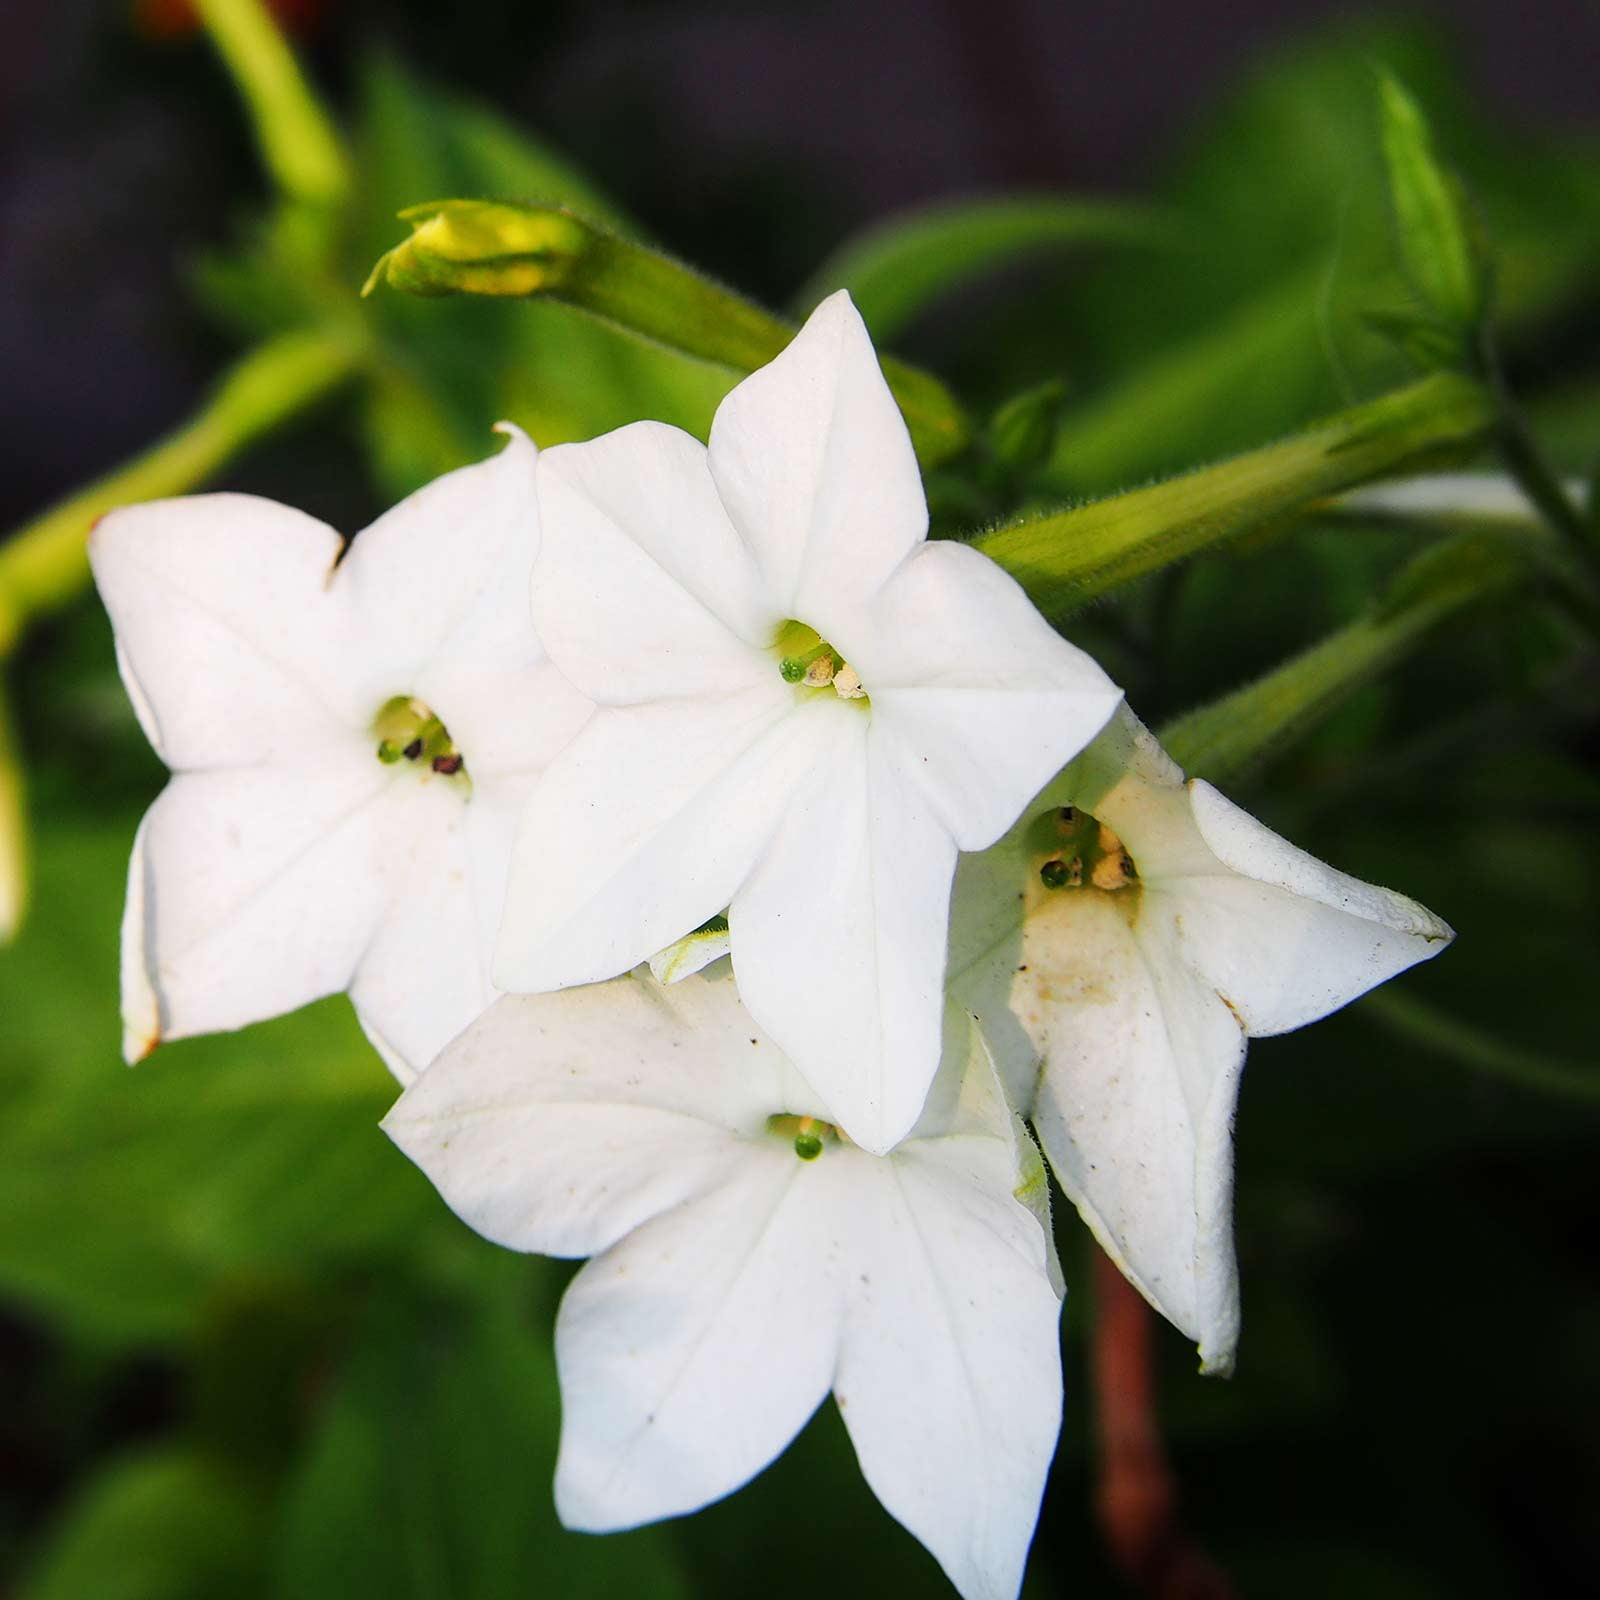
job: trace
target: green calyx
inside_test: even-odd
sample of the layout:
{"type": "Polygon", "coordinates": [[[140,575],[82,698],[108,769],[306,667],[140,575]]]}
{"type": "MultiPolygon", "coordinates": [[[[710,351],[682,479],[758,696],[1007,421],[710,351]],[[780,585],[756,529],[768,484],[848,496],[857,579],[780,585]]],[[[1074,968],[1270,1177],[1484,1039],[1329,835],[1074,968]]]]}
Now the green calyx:
{"type": "Polygon", "coordinates": [[[834,1125],[813,1117],[788,1114],[780,1114],[768,1118],[768,1131],[792,1142],[795,1154],[800,1160],[808,1162],[816,1160],[822,1153],[826,1144],[839,1142],[842,1136],[834,1125]]]}
{"type": "Polygon", "coordinates": [[[778,671],[785,682],[801,689],[821,690],[831,687],[839,698],[867,704],[868,698],[858,676],[836,649],[822,639],[816,630],[799,621],[789,621],[780,628],[772,647],[778,659],[778,671]]]}
{"type": "Polygon", "coordinates": [[[1030,842],[1039,861],[1038,878],[1046,890],[1091,888],[1112,894],[1138,888],[1138,877],[1134,862],[1114,830],[1078,807],[1058,807],[1039,816],[1032,825],[1030,842]]]}
{"type": "Polygon", "coordinates": [[[377,736],[376,757],[384,765],[411,764],[446,777],[467,777],[463,756],[456,748],[444,724],[424,703],[412,696],[396,696],[384,704],[374,720],[373,731],[377,736]]]}

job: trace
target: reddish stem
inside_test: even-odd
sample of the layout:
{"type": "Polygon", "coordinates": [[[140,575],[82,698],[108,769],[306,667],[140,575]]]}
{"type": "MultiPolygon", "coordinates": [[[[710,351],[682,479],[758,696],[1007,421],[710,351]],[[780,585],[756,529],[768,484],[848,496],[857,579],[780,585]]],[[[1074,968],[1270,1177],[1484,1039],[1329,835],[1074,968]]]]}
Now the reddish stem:
{"type": "Polygon", "coordinates": [[[1093,1386],[1097,1397],[1097,1438],[1101,1461],[1095,1508],[1115,1566],[1135,1587],[1158,1600],[1232,1600],[1232,1586],[1205,1554],[1185,1537],[1179,1525],[1177,1485],[1161,1438],[1156,1409],[1154,1316],[1148,1305],[1103,1252],[1094,1250],[1094,1321],[1090,1357],[1093,1386]]]}

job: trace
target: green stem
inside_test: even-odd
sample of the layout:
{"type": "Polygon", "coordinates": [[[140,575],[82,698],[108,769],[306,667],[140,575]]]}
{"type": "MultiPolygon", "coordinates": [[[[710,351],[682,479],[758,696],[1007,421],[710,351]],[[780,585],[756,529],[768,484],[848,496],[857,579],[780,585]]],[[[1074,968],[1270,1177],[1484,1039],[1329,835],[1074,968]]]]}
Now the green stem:
{"type": "Polygon", "coordinates": [[[349,335],[302,331],[278,337],[248,354],[224,376],[200,411],[150,450],[44,512],[0,546],[0,659],[10,653],[28,620],[69,602],[88,579],[86,537],[95,520],[114,507],[190,491],[249,445],[297,415],[351,374],[360,356],[359,342],[349,335]]]}
{"type": "Polygon", "coordinates": [[[196,8],[248,109],[265,165],[285,197],[328,209],[341,203],[350,189],[350,166],[336,128],[311,89],[269,9],[259,0],[196,0],[196,8]]]}
{"type": "Polygon", "coordinates": [[[1257,680],[1183,716],[1160,731],[1160,741],[1189,775],[1221,783],[1230,782],[1291,740],[1307,732],[1361,686],[1392,666],[1447,619],[1538,575],[1541,563],[1529,540],[1514,534],[1471,532],[1426,550],[1400,571],[1377,607],[1257,680]]]}
{"type": "Polygon", "coordinates": [[[1409,1040],[1485,1074],[1540,1093],[1600,1105],[1600,1071],[1589,1065],[1549,1059],[1506,1043],[1452,1017],[1410,995],[1384,989],[1364,996],[1359,1008],[1409,1040]]]}
{"type": "Polygon", "coordinates": [[[1493,404],[1483,384],[1452,374],[1440,374],[1334,416],[1298,436],[1152,486],[995,530],[977,539],[974,545],[1013,574],[1045,615],[1056,621],[1113,589],[1216,544],[1301,513],[1318,502],[1377,478],[1464,456],[1476,448],[1494,421],[1493,404]]]}

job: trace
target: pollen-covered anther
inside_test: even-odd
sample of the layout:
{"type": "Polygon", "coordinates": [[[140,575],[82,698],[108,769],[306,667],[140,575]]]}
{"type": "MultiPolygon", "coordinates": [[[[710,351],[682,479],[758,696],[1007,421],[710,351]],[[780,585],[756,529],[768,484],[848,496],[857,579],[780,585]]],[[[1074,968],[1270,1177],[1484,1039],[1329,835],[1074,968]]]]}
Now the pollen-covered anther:
{"type": "Polygon", "coordinates": [[[807,665],[801,681],[808,687],[822,687],[836,680],[835,664],[830,651],[819,656],[807,665]]]}
{"type": "Polygon", "coordinates": [[[1091,871],[1091,881],[1096,888],[1109,892],[1124,888],[1135,876],[1132,859],[1113,830],[1101,823],[1098,830],[1097,842],[1101,855],[1091,871]]]}
{"type": "Polygon", "coordinates": [[[832,676],[832,684],[836,693],[840,698],[852,700],[866,698],[866,691],[859,676],[853,668],[846,663],[832,676]]]}

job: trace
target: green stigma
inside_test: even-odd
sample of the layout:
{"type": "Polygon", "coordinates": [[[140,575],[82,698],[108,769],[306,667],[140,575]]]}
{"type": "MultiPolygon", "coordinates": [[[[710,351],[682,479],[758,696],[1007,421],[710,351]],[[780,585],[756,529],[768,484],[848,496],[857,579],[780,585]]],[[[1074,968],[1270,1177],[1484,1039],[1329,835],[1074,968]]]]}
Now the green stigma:
{"type": "Polygon", "coordinates": [[[465,775],[464,761],[443,723],[424,703],[412,696],[394,696],[381,707],[373,721],[372,730],[377,735],[376,756],[382,764],[392,766],[405,762],[427,768],[444,776],[465,775]]]}

